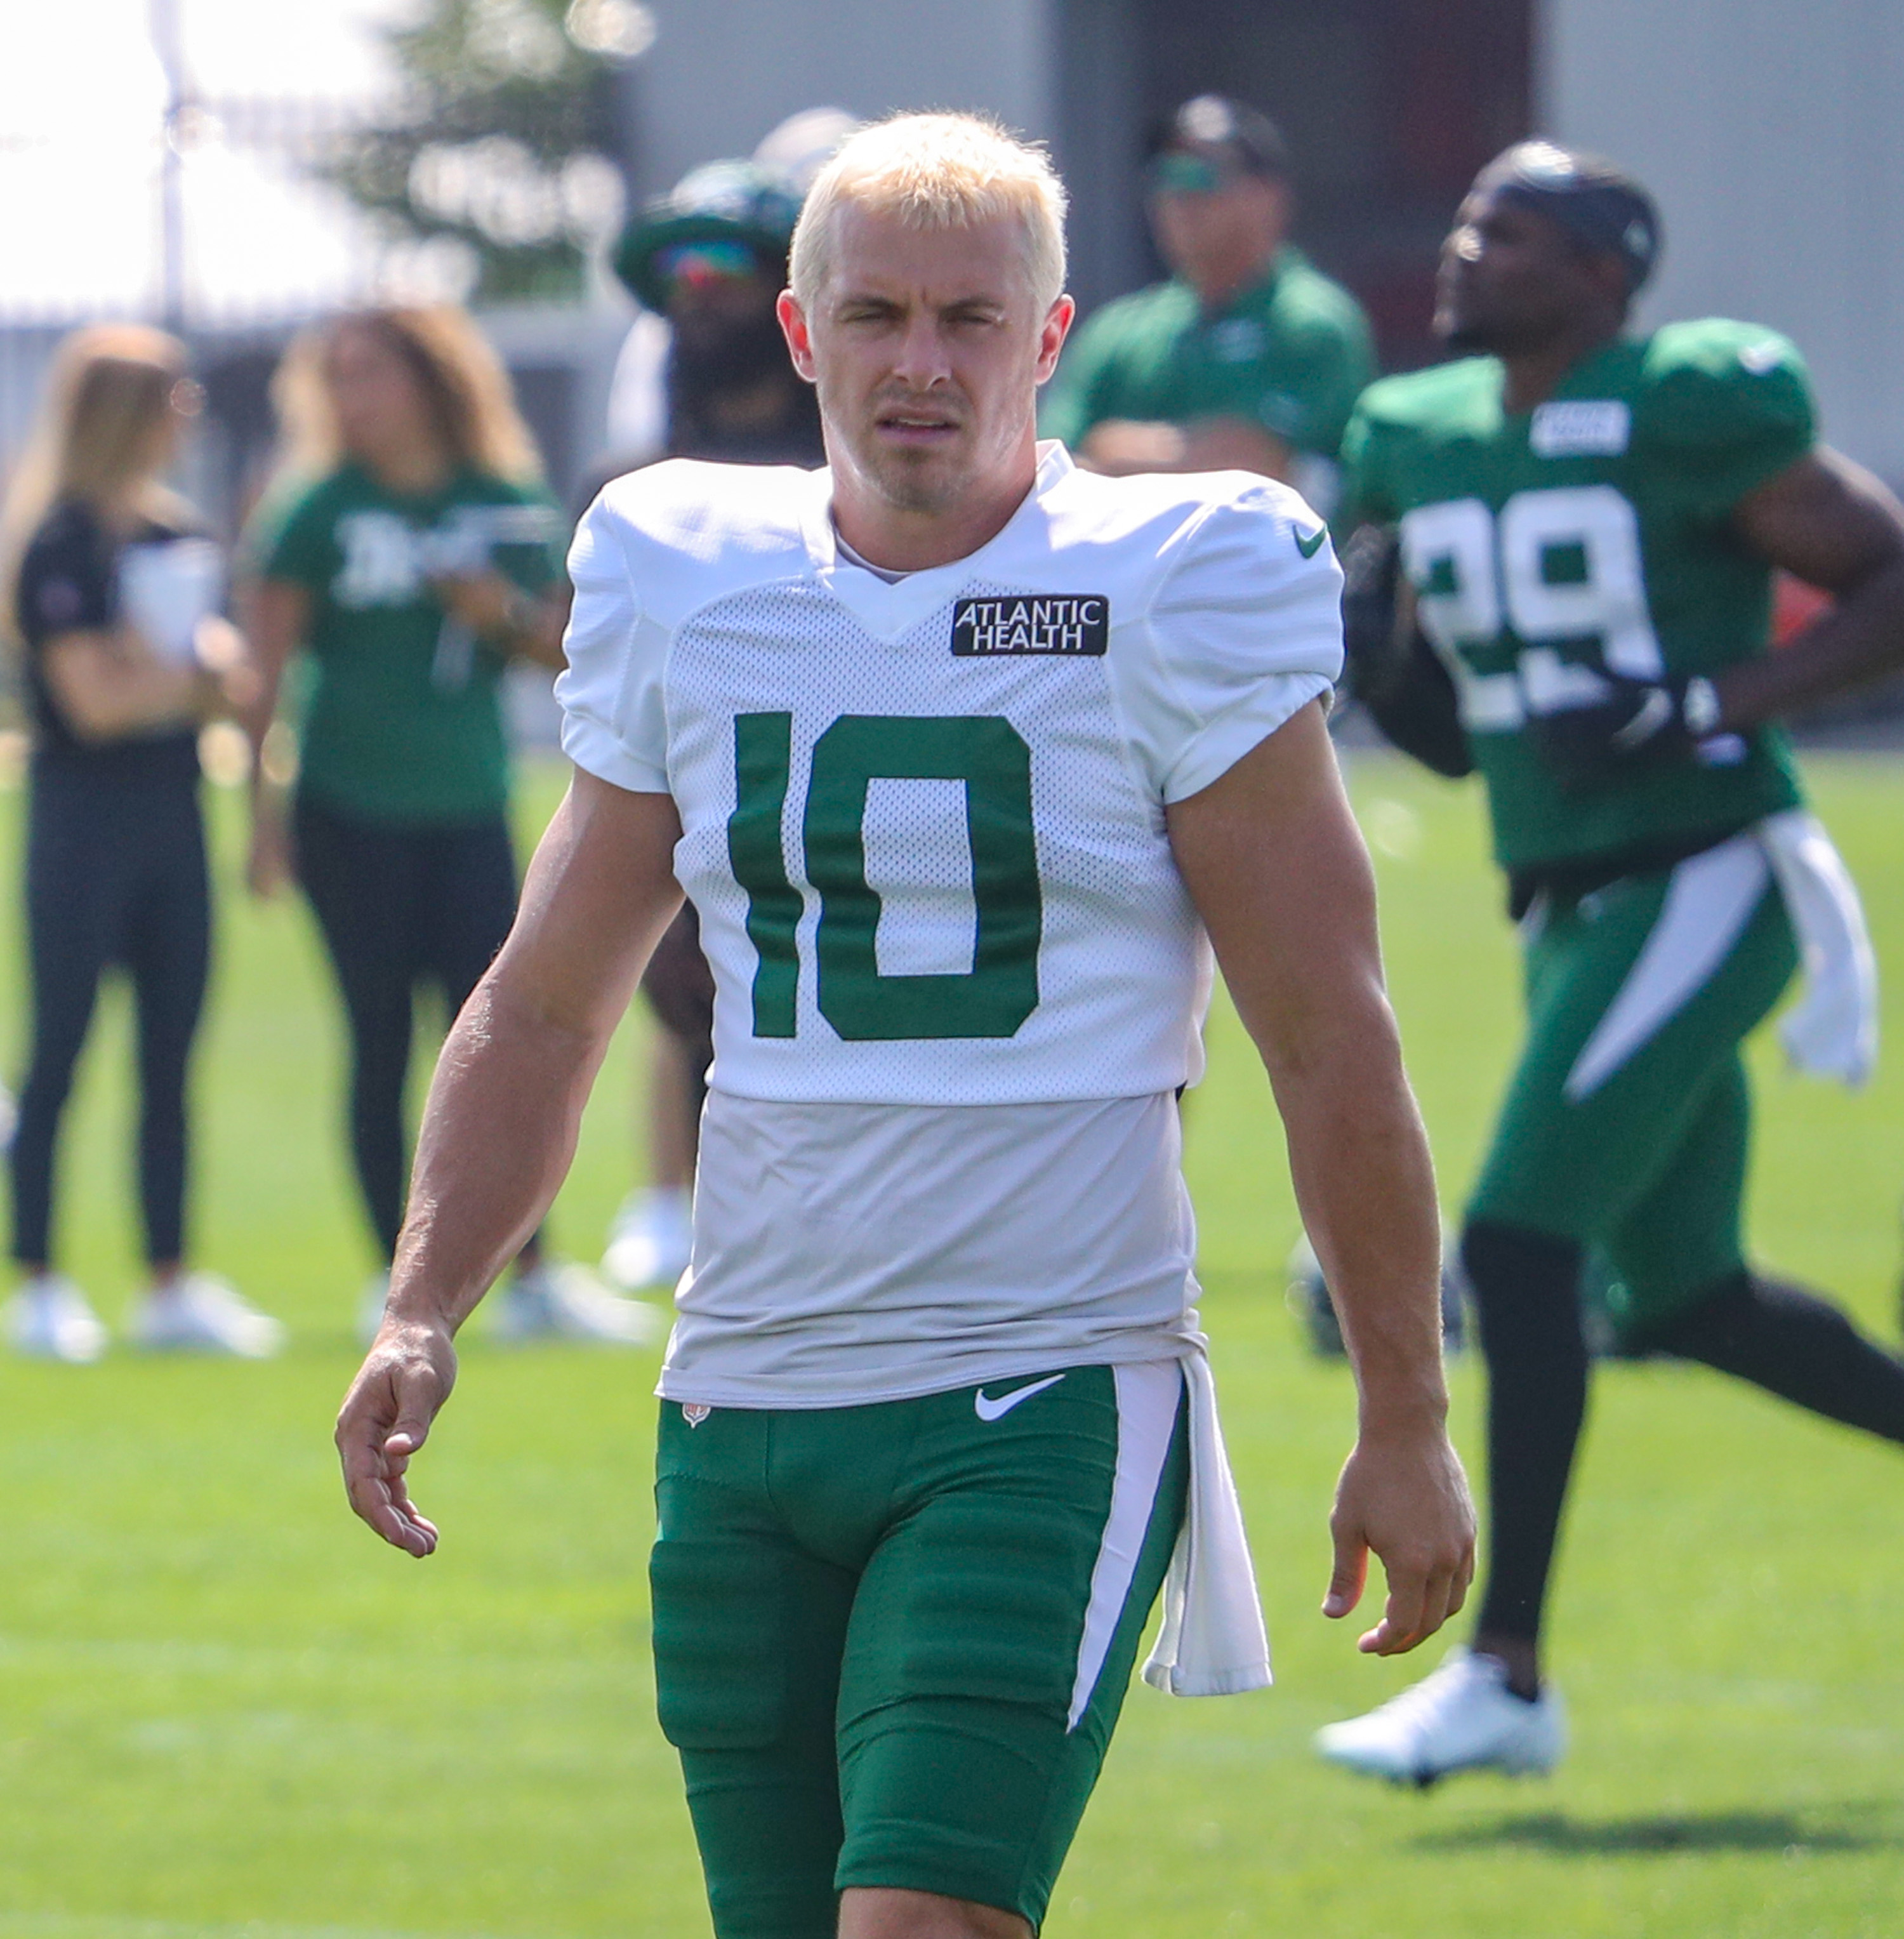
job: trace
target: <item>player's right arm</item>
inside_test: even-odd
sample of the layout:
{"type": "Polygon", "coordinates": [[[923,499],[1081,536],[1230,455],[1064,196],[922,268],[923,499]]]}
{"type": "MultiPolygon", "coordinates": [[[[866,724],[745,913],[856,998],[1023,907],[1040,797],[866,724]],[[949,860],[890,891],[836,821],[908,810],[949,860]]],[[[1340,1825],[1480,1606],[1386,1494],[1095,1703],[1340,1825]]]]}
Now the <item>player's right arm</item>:
{"type": "Polygon", "coordinates": [[[405,1473],[455,1378],[453,1335],[546,1213],[572,1159],[582,1106],[643,965],[682,899],[672,863],[680,826],[671,796],[628,791],[579,770],[528,871],[520,912],[506,943],[452,1028],[431,1085],[384,1323],[342,1408],[336,1435],[351,1508],[388,1542],[420,1557],[433,1551],[437,1531],[411,1503],[405,1473]]]}

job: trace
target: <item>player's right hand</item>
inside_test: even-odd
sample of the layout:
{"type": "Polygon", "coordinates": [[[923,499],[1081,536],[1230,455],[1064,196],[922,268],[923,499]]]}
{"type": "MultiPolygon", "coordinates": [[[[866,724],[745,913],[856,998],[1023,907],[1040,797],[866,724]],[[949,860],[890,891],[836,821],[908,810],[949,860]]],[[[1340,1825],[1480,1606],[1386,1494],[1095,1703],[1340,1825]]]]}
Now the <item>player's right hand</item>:
{"type": "Polygon", "coordinates": [[[387,1317],[342,1405],[335,1432],[348,1499],[354,1511],[386,1542],[420,1559],[433,1553],[440,1538],[436,1527],[418,1512],[409,1496],[406,1471],[455,1383],[457,1359],[447,1326],[387,1317]]]}

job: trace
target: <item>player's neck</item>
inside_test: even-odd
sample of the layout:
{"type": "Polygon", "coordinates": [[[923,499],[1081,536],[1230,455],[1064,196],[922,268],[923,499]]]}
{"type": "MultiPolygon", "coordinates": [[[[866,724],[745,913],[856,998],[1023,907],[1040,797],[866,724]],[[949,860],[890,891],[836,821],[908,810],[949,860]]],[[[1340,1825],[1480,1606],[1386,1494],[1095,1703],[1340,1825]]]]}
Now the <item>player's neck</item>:
{"type": "Polygon", "coordinates": [[[1510,414],[1524,413],[1547,401],[1577,364],[1617,338],[1621,325],[1596,318],[1564,332],[1537,347],[1501,354],[1504,373],[1503,406],[1510,414]]]}
{"type": "Polygon", "coordinates": [[[911,572],[950,564],[975,553],[1002,531],[1022,505],[1036,481],[1037,461],[1035,438],[1029,429],[1021,448],[1014,452],[1011,465],[971,485],[947,505],[923,510],[896,504],[859,470],[832,454],[833,517],[838,531],[853,551],[871,565],[892,571],[911,572]]]}

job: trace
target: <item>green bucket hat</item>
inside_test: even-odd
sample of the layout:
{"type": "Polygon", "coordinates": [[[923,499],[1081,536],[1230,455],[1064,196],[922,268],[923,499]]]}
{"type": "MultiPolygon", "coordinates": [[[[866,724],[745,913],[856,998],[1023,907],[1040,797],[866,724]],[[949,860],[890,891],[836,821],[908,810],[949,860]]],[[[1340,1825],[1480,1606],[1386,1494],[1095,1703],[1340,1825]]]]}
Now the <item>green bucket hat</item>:
{"type": "Polygon", "coordinates": [[[765,266],[784,266],[801,203],[779,178],[749,160],[731,160],[707,163],[691,172],[667,194],[648,202],[627,225],[616,248],[612,264],[618,276],[646,306],[657,312],[665,306],[668,291],[655,272],[655,260],[662,251],[681,242],[741,241],[757,251],[765,266]]]}

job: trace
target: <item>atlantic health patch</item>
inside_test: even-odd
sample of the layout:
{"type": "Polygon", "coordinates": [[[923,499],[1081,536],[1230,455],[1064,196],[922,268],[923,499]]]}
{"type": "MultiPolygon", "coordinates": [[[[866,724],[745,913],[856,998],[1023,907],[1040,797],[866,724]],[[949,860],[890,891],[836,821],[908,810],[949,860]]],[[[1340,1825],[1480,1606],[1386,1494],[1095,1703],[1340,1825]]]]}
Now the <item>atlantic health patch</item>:
{"type": "Polygon", "coordinates": [[[1104,595],[1009,595],[999,597],[964,598],[954,603],[950,650],[958,657],[1042,654],[1069,656],[1103,656],[1108,650],[1109,600],[1104,595]]]}

